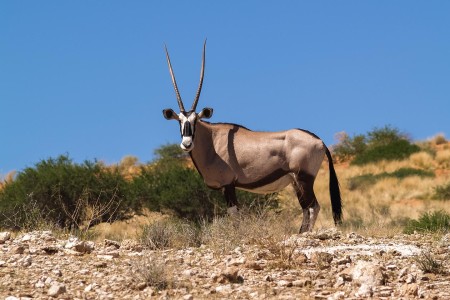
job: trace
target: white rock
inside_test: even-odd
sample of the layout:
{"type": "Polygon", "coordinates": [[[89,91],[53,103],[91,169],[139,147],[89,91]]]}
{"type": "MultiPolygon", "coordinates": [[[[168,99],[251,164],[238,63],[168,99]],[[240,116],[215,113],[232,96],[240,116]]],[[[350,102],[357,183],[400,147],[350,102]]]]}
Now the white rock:
{"type": "Polygon", "coordinates": [[[9,232],[0,232],[0,244],[2,244],[9,240],[11,236],[11,233],[9,232]]]}
{"type": "Polygon", "coordinates": [[[81,275],[86,275],[90,273],[91,272],[87,269],[82,269],[77,272],[81,275]]]}
{"type": "Polygon", "coordinates": [[[90,253],[95,249],[95,245],[93,242],[89,242],[81,241],[82,242],[78,242],[73,245],[72,249],[81,253],[90,253]]]}
{"type": "Polygon", "coordinates": [[[57,297],[62,294],[66,292],[66,286],[63,284],[59,283],[55,283],[53,284],[52,284],[47,293],[49,296],[53,297],[57,297]]]}
{"type": "Polygon", "coordinates": [[[281,287],[289,287],[293,286],[293,283],[289,281],[285,280],[281,280],[277,282],[277,285],[281,287]]]}
{"type": "Polygon", "coordinates": [[[90,284],[87,286],[86,287],[84,290],[84,292],[88,293],[89,292],[91,291],[93,287],[92,284],[90,284]]]}
{"type": "Polygon", "coordinates": [[[227,262],[227,266],[236,266],[240,265],[245,264],[246,260],[246,258],[245,257],[242,257],[238,258],[234,258],[227,262]]]}
{"type": "Polygon", "coordinates": [[[32,238],[30,234],[24,234],[26,235],[22,236],[21,241],[24,242],[30,241],[32,238]]]}
{"type": "Polygon", "coordinates": [[[48,285],[52,284],[53,280],[51,277],[47,277],[44,282],[47,286],[48,285]]]}
{"type": "Polygon", "coordinates": [[[112,255],[97,255],[97,258],[105,260],[113,260],[114,258],[114,256],[112,255]]]}
{"type": "Polygon", "coordinates": [[[232,289],[230,285],[220,285],[222,286],[217,286],[215,289],[216,292],[219,293],[231,293],[232,289]]]}
{"type": "Polygon", "coordinates": [[[355,295],[357,297],[359,297],[368,298],[373,296],[373,288],[371,285],[367,284],[362,284],[355,295]]]}
{"type": "Polygon", "coordinates": [[[32,260],[31,256],[28,255],[28,256],[22,258],[17,262],[23,267],[27,267],[31,266],[32,262],[32,260]]]}
{"type": "Polygon", "coordinates": [[[186,269],[188,270],[184,270],[182,273],[183,276],[190,277],[196,274],[197,273],[196,271],[191,269],[186,269]]]}
{"type": "Polygon", "coordinates": [[[39,281],[35,284],[35,288],[43,288],[45,287],[45,283],[41,280],[37,280],[39,281]]]}

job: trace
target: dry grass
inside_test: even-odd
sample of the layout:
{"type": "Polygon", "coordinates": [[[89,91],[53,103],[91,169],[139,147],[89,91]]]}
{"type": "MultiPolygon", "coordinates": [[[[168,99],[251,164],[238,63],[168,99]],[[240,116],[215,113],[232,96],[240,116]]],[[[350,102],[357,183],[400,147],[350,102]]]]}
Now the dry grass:
{"type": "Polygon", "coordinates": [[[435,159],[437,164],[439,168],[446,169],[450,169],[450,151],[449,149],[445,149],[443,150],[438,152],[435,159]]]}
{"type": "Polygon", "coordinates": [[[10,172],[3,176],[4,175],[0,174],[0,190],[2,189],[4,185],[13,181],[15,176],[16,176],[17,171],[12,171],[10,172]]]}
{"type": "Polygon", "coordinates": [[[153,250],[159,250],[169,248],[176,248],[180,249],[188,247],[198,247],[201,243],[201,233],[198,224],[174,218],[164,218],[144,226],[140,238],[141,244],[147,248],[153,250]]]}
{"type": "MultiPolygon", "coordinates": [[[[344,209],[344,222],[342,229],[346,231],[355,231],[366,235],[383,236],[390,236],[401,233],[408,219],[416,219],[425,212],[442,210],[450,213],[448,202],[432,200],[432,195],[436,187],[450,183],[450,148],[438,137],[437,142],[433,140],[424,143],[427,150],[416,153],[409,158],[401,161],[384,161],[374,164],[355,166],[342,163],[335,166],[340,183],[344,209]],[[370,185],[349,190],[349,178],[366,174],[392,173],[402,168],[413,168],[435,172],[436,177],[427,177],[411,176],[403,179],[393,178],[383,178],[370,185]]],[[[216,218],[212,223],[204,223],[199,229],[201,237],[195,237],[219,253],[227,252],[241,245],[262,245],[267,248],[271,245],[280,245],[280,241],[292,234],[298,232],[302,217],[301,209],[293,190],[289,187],[280,194],[280,208],[278,213],[262,208],[256,213],[243,212],[235,217],[216,218]]],[[[164,219],[168,216],[148,212],[142,216],[136,216],[130,220],[98,225],[94,228],[99,239],[108,238],[120,240],[126,238],[140,239],[144,227],[152,221],[164,219]]],[[[332,228],[334,224],[332,219],[329,190],[327,161],[324,163],[316,179],[315,190],[321,209],[315,229],[332,228]]],[[[187,243],[176,229],[171,235],[179,240],[178,244],[172,241],[171,246],[182,247],[187,243]]],[[[136,165],[135,159],[124,159],[123,166],[136,165]]],[[[288,250],[278,249],[279,255],[287,257],[288,250]]]]}
{"type": "Polygon", "coordinates": [[[144,208],[142,215],[134,215],[131,219],[125,220],[116,221],[112,223],[101,223],[91,228],[92,233],[96,240],[101,241],[105,239],[110,239],[120,241],[126,239],[139,239],[145,227],[153,222],[156,222],[167,218],[169,217],[157,212],[152,212],[144,208]]]}
{"type": "Polygon", "coordinates": [[[422,151],[413,154],[410,156],[409,161],[413,167],[421,168],[422,169],[426,170],[430,170],[435,168],[436,164],[433,157],[430,153],[422,151]]]}
{"type": "Polygon", "coordinates": [[[222,254],[230,251],[240,246],[247,245],[264,245],[268,247],[278,244],[292,234],[297,232],[298,229],[293,226],[294,223],[291,216],[287,214],[278,214],[265,208],[258,212],[250,212],[245,209],[241,210],[236,216],[228,216],[215,218],[212,223],[203,223],[201,230],[202,238],[201,236],[202,243],[207,245],[218,254],[222,254]]]}
{"type": "MultiPolygon", "coordinates": [[[[383,161],[379,163],[360,166],[350,166],[343,164],[335,166],[340,183],[344,209],[344,230],[357,231],[375,235],[391,235],[401,232],[408,217],[414,219],[426,212],[440,210],[450,212],[450,205],[444,201],[431,200],[435,187],[450,182],[450,175],[448,163],[450,159],[450,150],[443,148],[441,143],[436,149],[436,156],[431,155],[427,150],[415,154],[406,160],[389,162],[383,161]],[[350,178],[365,174],[379,174],[385,172],[391,173],[401,168],[414,168],[431,171],[441,170],[435,178],[413,176],[402,179],[392,178],[379,179],[375,184],[350,191],[348,182],[350,178]]],[[[324,166],[320,171],[315,184],[315,191],[322,209],[316,224],[316,229],[322,227],[327,228],[333,226],[332,221],[328,187],[328,170],[324,166]]],[[[291,199],[287,199],[292,203],[296,202],[295,196],[291,195],[291,199]]]]}
{"type": "Polygon", "coordinates": [[[132,265],[133,272],[138,279],[146,286],[152,287],[158,290],[163,290],[167,288],[174,288],[174,280],[168,275],[171,273],[167,265],[164,260],[159,253],[150,253],[152,254],[147,254],[135,260],[132,265]]]}

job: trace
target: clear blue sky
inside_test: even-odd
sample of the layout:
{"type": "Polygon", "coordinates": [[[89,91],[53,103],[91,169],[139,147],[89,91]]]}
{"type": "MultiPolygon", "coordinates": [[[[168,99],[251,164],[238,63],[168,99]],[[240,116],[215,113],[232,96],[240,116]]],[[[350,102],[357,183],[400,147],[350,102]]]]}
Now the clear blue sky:
{"type": "Polygon", "coordinates": [[[164,54],[164,42],[168,46],[177,79],[186,108],[190,106],[198,85],[203,40],[207,37],[206,73],[199,108],[209,106],[216,110],[211,121],[238,123],[255,130],[282,130],[292,128],[304,128],[316,133],[328,144],[335,143],[334,135],[342,130],[350,134],[361,133],[389,124],[410,134],[413,139],[421,140],[442,132],[450,135],[450,1],[234,1],[86,1],[0,1],[0,174],[32,166],[41,159],[67,154],[77,162],[96,159],[111,163],[119,162],[124,155],[135,155],[143,162],[151,160],[155,148],[167,143],[180,142],[178,125],[163,118],[161,112],[165,107],[178,108],[164,54]]]}

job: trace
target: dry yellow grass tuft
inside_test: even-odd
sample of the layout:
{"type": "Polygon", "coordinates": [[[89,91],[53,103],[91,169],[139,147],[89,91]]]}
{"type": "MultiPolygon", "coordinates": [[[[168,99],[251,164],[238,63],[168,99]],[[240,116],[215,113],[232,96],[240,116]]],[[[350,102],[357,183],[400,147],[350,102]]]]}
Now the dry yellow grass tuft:
{"type": "Polygon", "coordinates": [[[4,176],[3,177],[0,173],[0,190],[2,189],[4,185],[13,181],[16,174],[16,171],[10,171],[4,176]]]}
{"type": "Polygon", "coordinates": [[[152,212],[144,208],[142,215],[134,215],[131,219],[125,220],[116,221],[111,223],[101,223],[91,228],[90,230],[93,234],[96,240],[101,241],[105,239],[109,239],[116,240],[120,241],[126,239],[137,239],[142,233],[143,228],[150,223],[160,221],[169,217],[157,212],[152,212]]]}
{"type": "Polygon", "coordinates": [[[437,164],[439,168],[446,169],[450,169],[450,151],[449,149],[445,149],[443,150],[438,152],[435,159],[437,164]]]}
{"type": "Polygon", "coordinates": [[[413,154],[410,156],[409,161],[411,162],[411,166],[427,170],[430,170],[435,168],[436,164],[433,157],[430,153],[422,151],[413,154]]]}

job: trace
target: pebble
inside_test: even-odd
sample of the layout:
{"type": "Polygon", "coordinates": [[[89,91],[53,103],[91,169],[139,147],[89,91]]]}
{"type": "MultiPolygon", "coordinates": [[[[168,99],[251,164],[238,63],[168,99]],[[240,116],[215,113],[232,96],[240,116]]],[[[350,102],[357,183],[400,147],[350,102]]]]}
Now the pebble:
{"type": "Polygon", "coordinates": [[[10,239],[11,235],[11,233],[9,232],[0,232],[0,244],[3,244],[10,239]]]}
{"type": "Polygon", "coordinates": [[[66,292],[66,286],[63,284],[59,283],[55,283],[51,285],[51,286],[48,290],[47,295],[53,297],[57,297],[66,292]]]}

